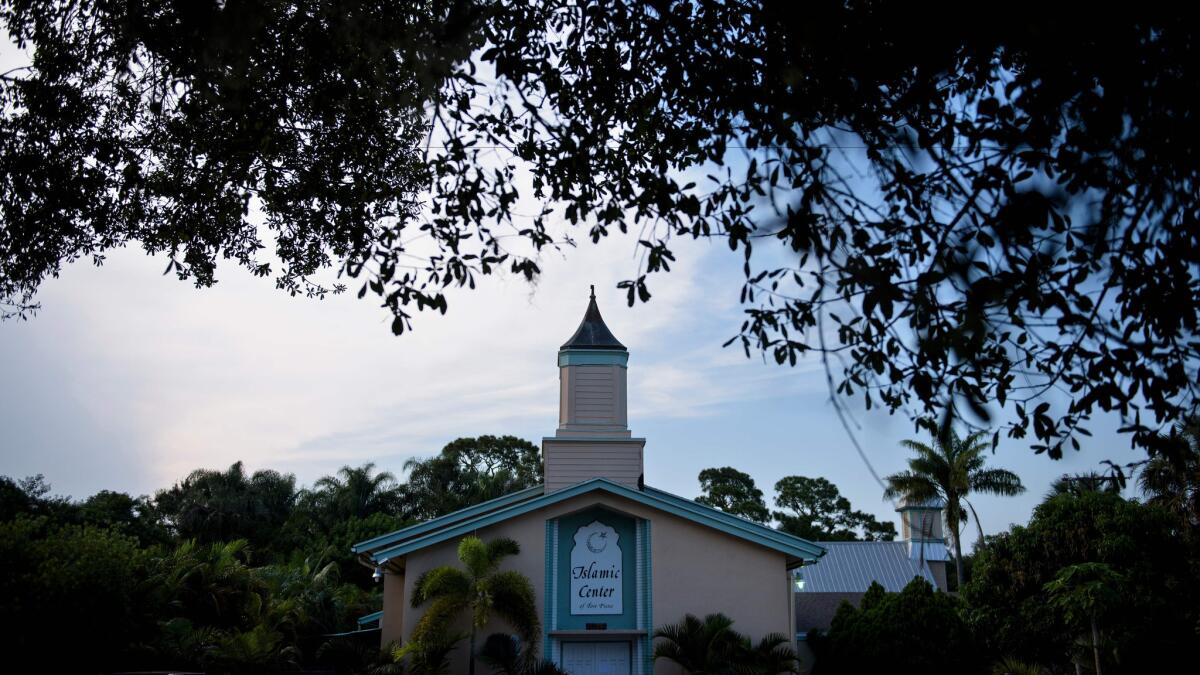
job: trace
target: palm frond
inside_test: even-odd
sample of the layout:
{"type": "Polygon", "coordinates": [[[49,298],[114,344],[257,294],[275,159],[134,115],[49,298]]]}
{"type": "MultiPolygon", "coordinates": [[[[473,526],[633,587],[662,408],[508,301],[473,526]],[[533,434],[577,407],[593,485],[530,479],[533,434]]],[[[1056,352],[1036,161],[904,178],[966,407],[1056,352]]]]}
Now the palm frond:
{"type": "Polygon", "coordinates": [[[469,606],[467,602],[460,598],[452,597],[441,597],[434,600],[417,622],[410,636],[410,641],[428,645],[441,644],[451,633],[450,629],[453,619],[469,606]]]}
{"type": "Polygon", "coordinates": [[[492,599],[492,610],[510,624],[525,644],[530,646],[530,658],[536,654],[536,645],[540,636],[540,624],[536,604],[536,596],[531,583],[523,574],[515,571],[501,571],[489,578],[489,589],[492,599]]]}
{"type": "Polygon", "coordinates": [[[973,473],[970,478],[970,488],[974,491],[994,494],[1002,496],[1013,496],[1023,493],[1026,489],[1018,476],[1014,473],[1005,469],[984,469],[973,473]]]}
{"type": "Polygon", "coordinates": [[[494,568],[504,557],[520,554],[520,546],[518,542],[510,538],[502,538],[494,539],[487,543],[487,554],[489,561],[494,568]]]}
{"type": "Polygon", "coordinates": [[[411,601],[414,608],[419,606],[432,599],[451,596],[460,597],[468,597],[471,592],[471,581],[462,571],[450,566],[440,566],[427,571],[420,576],[415,583],[411,601]]]}
{"type": "Polygon", "coordinates": [[[477,578],[485,576],[492,567],[488,554],[487,545],[477,537],[472,535],[465,537],[460,541],[457,552],[458,558],[466,567],[472,577],[477,578]]]}

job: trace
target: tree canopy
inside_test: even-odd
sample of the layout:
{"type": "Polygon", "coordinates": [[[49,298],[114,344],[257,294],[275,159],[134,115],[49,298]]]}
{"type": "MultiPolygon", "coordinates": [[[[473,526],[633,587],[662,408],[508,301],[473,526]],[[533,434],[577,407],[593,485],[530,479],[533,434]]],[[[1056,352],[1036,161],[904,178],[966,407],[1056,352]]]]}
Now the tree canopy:
{"type": "Polygon", "coordinates": [[[661,1],[601,0],[272,3],[123,3],[37,0],[4,5],[3,25],[33,61],[0,77],[0,291],[9,313],[26,314],[42,281],[70,262],[134,243],[170,258],[168,272],[209,285],[217,260],[230,258],[290,292],[323,295],[352,278],[393,314],[396,333],[408,328],[412,306],[446,311],[445,289],[502,270],[534,278],[542,249],[636,232],[639,264],[622,283],[631,302],[650,300],[653,274],[670,271],[677,237],[719,240],[744,259],[745,320],[730,342],[791,364],[818,353],[836,392],[909,414],[932,430],[946,414],[978,423],[1004,408],[1002,430],[1055,457],[1077,444],[1096,411],[1117,411],[1136,442],[1153,449],[1159,432],[1197,407],[1200,246],[1195,59],[1195,29],[1184,6],[1133,5],[1118,13],[1084,11],[1073,3],[1016,3],[982,21],[941,22],[957,8],[941,2],[920,11],[890,2],[661,1]],[[343,275],[329,284],[315,276],[325,268],[343,275]]]}
{"type": "Polygon", "coordinates": [[[962,617],[963,604],[959,598],[937,591],[923,578],[915,577],[898,593],[888,593],[876,582],[872,582],[857,608],[844,599],[832,621],[828,634],[815,636],[812,647],[817,657],[814,673],[861,672],[940,672],[981,673],[983,662],[975,637],[962,617]]]}
{"type": "Polygon", "coordinates": [[[426,520],[541,483],[542,475],[541,448],[528,441],[510,435],[500,436],[485,435],[474,438],[460,438],[447,444],[438,455],[423,459],[411,459],[404,464],[409,476],[403,491],[406,513],[415,519],[426,520]]]}
{"type": "MultiPolygon", "coordinates": [[[[59,670],[201,670],[224,673],[266,673],[318,669],[340,673],[401,671],[389,648],[379,651],[378,633],[360,630],[357,618],[379,609],[381,586],[351,550],[352,544],[385,534],[412,522],[407,513],[433,512],[446,506],[444,498],[434,492],[423,502],[420,488],[370,464],[344,467],[306,487],[298,487],[294,475],[270,470],[247,471],[239,461],[225,470],[200,469],[150,498],[103,490],[81,501],[54,495],[42,475],[16,480],[0,475],[0,609],[0,620],[13,644],[30,654],[47,654],[59,670]],[[44,629],[65,611],[90,628],[71,640],[79,648],[62,652],[62,635],[44,629]]],[[[450,442],[459,489],[476,480],[481,487],[456,495],[463,507],[487,496],[488,492],[540,477],[540,455],[535,445],[513,437],[486,436],[450,442]]],[[[484,601],[498,614],[514,611],[514,601],[493,584],[484,601]]],[[[492,548],[490,562],[477,560],[479,551],[469,548],[474,572],[492,565],[504,551],[492,548]]],[[[522,643],[529,644],[529,631],[522,631],[522,643]]],[[[518,608],[528,615],[531,600],[518,608]]]]}
{"type": "MultiPolygon", "coordinates": [[[[1197,621],[1196,544],[1183,535],[1183,525],[1166,509],[1123,499],[1120,495],[1102,491],[1081,491],[1053,496],[1036,508],[1028,524],[989,538],[987,546],[977,552],[971,576],[963,588],[972,625],[993,658],[1018,654],[1040,663],[1066,665],[1076,652],[1077,638],[1090,632],[1076,615],[1088,601],[1103,635],[1103,658],[1109,666],[1119,662],[1151,670],[1171,667],[1168,663],[1195,643],[1197,621]],[[1120,583],[1106,589],[1102,605],[1084,585],[1071,579],[1092,580],[1097,576],[1121,579],[1120,583]],[[1050,602],[1051,597],[1068,603],[1064,606],[1050,602]]],[[[1092,661],[1090,649],[1082,662],[1092,661]]]]}
{"type": "Polygon", "coordinates": [[[891,541],[897,534],[893,523],[879,521],[869,513],[853,510],[848,499],[841,495],[836,485],[823,478],[811,478],[803,476],[787,476],[775,483],[776,496],[774,502],[776,506],[787,511],[772,511],[772,515],[780,524],[780,529],[791,534],[814,541],[853,541],[858,540],[877,541],[891,541]]]}
{"type": "Polygon", "coordinates": [[[702,494],[694,501],[759,523],[765,523],[771,518],[763,497],[763,492],[757,488],[754,480],[751,476],[732,467],[706,468],[698,474],[702,494]]]}

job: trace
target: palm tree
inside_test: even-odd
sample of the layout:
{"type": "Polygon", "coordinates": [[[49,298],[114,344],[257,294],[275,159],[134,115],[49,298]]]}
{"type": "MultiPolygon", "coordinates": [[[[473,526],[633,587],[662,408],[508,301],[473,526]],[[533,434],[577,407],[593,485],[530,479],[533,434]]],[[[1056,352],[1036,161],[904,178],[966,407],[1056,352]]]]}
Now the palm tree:
{"type": "Polygon", "coordinates": [[[1095,471],[1090,471],[1072,476],[1065,474],[1052,483],[1046,499],[1066,494],[1073,495],[1079,495],[1085,493],[1098,492],[1116,494],[1121,493],[1121,483],[1113,476],[1105,475],[1095,471]]]}
{"type": "Polygon", "coordinates": [[[1139,479],[1139,485],[1148,498],[1149,502],[1165,507],[1177,515],[1191,532],[1200,525],[1200,417],[1193,416],[1177,424],[1171,434],[1163,438],[1162,448],[1147,462],[1139,479]]]}
{"type": "Polygon", "coordinates": [[[148,593],[154,594],[162,605],[171,607],[173,612],[201,625],[225,629],[244,629],[269,599],[269,588],[247,564],[247,543],[244,539],[202,546],[190,539],[154,562],[154,569],[144,582],[148,593]]]}
{"type": "Polygon", "coordinates": [[[496,675],[569,675],[552,661],[541,661],[526,655],[527,646],[514,636],[502,633],[495,633],[487,638],[479,654],[481,660],[493,669],[496,675]]]}
{"type": "MultiPolygon", "coordinates": [[[[945,504],[946,523],[953,536],[956,569],[959,586],[964,582],[962,560],[961,527],[968,519],[964,506],[970,509],[978,525],[978,515],[967,497],[973,493],[988,493],[1005,496],[1012,496],[1022,493],[1025,489],[1017,475],[1008,470],[984,468],[987,444],[984,440],[985,432],[977,432],[962,440],[951,428],[945,438],[935,438],[933,446],[911,440],[902,441],[903,446],[915,452],[917,456],[908,460],[909,470],[886,476],[885,498],[917,502],[941,499],[945,504]]],[[[984,536],[980,525],[980,540],[984,536]]]]}
{"type": "MultiPolygon", "coordinates": [[[[452,566],[442,566],[427,571],[417,579],[411,604],[415,608],[429,602],[429,606],[415,627],[408,644],[399,651],[400,656],[417,651],[424,645],[444,644],[452,619],[468,609],[471,614],[469,673],[475,675],[476,632],[485,625],[493,613],[507,621],[516,631],[523,643],[532,647],[536,645],[540,630],[532,585],[525,576],[515,571],[498,571],[499,564],[503,558],[520,553],[518,542],[503,537],[485,543],[475,536],[469,536],[460,541],[458,557],[465,567],[465,571],[452,566]]],[[[528,647],[524,656],[530,660],[536,656],[535,649],[528,647]]]]}
{"type": "Polygon", "coordinates": [[[782,633],[769,633],[752,646],[750,639],[743,639],[743,656],[740,660],[744,664],[735,669],[739,674],[750,675],[778,675],[782,673],[794,674],[799,672],[799,664],[797,656],[791,645],[792,640],[782,633]]]}
{"type": "Polygon", "coordinates": [[[359,467],[343,466],[335,476],[324,476],[314,483],[314,492],[327,514],[341,520],[352,518],[365,518],[377,512],[391,513],[397,509],[399,497],[399,488],[394,474],[386,471],[375,473],[375,464],[369,462],[359,467]]]}
{"type": "Polygon", "coordinates": [[[729,673],[742,646],[744,638],[732,629],[733,620],[724,614],[716,613],[705,616],[703,620],[691,614],[686,614],[681,622],[660,627],[654,633],[655,642],[654,659],[664,658],[679,664],[685,672],[695,675],[712,675],[729,673]]]}

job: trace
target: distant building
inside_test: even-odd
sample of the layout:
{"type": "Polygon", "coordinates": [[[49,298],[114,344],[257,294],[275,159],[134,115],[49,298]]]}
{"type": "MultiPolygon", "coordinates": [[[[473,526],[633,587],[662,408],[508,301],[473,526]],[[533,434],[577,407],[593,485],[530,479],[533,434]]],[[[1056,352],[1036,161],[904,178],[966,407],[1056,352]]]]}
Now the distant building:
{"type": "MultiPolygon", "coordinates": [[[[680,621],[688,612],[699,616],[721,611],[735,620],[735,629],[757,640],[768,633],[797,634],[793,570],[819,560],[826,547],[650,487],[643,480],[644,439],[631,436],[627,420],[627,350],[604,325],[593,294],[579,329],[557,352],[560,385],[559,422],[555,435],[543,439],[544,484],[354,545],[362,561],[381,570],[384,585],[382,613],[378,617],[383,643],[407,640],[427,607],[410,605],[415,581],[423,572],[439,565],[457,565],[456,548],[462,537],[473,534],[485,540],[506,536],[519,542],[522,553],[505,561],[506,568],[521,572],[532,581],[542,625],[541,654],[577,675],[661,675],[681,672],[671,662],[653,663],[651,636],[655,627],[680,621]]],[[[467,673],[468,652],[464,646],[454,651],[453,673],[467,673]]],[[[506,624],[494,620],[481,633],[512,632],[506,624]]]]}
{"type": "Polygon", "coordinates": [[[916,577],[922,577],[939,590],[947,591],[946,563],[949,559],[943,528],[943,503],[939,500],[921,503],[904,503],[897,509],[901,518],[901,540],[868,542],[817,542],[827,552],[817,563],[794,570],[796,619],[798,651],[807,666],[812,664],[811,653],[805,645],[808,631],[815,629],[827,631],[838,608],[844,600],[857,606],[872,583],[877,582],[888,592],[899,592],[916,577]]]}

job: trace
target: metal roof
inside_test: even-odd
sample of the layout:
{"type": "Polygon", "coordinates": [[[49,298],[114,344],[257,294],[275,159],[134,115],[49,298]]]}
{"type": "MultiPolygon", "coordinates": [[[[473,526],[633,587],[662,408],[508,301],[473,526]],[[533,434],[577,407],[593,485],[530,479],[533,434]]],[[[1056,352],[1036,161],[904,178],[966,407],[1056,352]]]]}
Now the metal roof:
{"type": "Polygon", "coordinates": [[[357,620],[358,625],[362,626],[371,623],[381,622],[383,611],[378,611],[359,617],[357,620]]]}
{"type": "Polygon", "coordinates": [[[626,347],[619,342],[608,328],[601,317],[595,297],[593,285],[589,304],[584,317],[576,331],[566,343],[561,346],[559,350],[580,349],[609,350],[627,351],[626,347]]]}
{"type": "MultiPolygon", "coordinates": [[[[909,558],[909,541],[889,542],[817,542],[826,549],[826,554],[816,562],[805,566],[795,572],[804,583],[801,592],[830,593],[866,592],[873,581],[877,581],[889,592],[899,592],[916,576],[922,577],[936,587],[936,582],[928,566],[920,564],[920,558],[909,558]]],[[[913,550],[919,554],[919,547],[914,545],[913,550]]],[[[927,555],[926,560],[935,559],[927,555]]]]}

